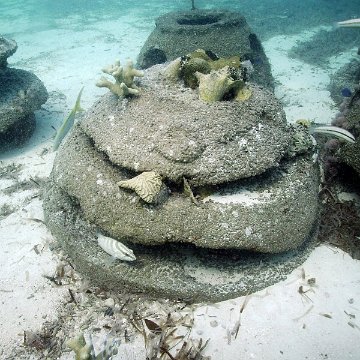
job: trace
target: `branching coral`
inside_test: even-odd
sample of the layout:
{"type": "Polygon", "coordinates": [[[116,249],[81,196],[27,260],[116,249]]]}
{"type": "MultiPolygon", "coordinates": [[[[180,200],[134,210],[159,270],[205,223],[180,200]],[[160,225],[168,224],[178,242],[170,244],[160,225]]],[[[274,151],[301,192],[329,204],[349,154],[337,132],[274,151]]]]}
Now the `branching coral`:
{"type": "Polygon", "coordinates": [[[131,60],[128,61],[125,67],[121,66],[119,59],[112,65],[110,65],[102,69],[103,72],[110,75],[114,77],[116,83],[113,83],[103,76],[96,84],[96,86],[101,87],[106,87],[113,93],[119,97],[126,97],[130,95],[139,95],[139,89],[134,82],[134,77],[143,77],[145,72],[135,69],[131,60]]]}

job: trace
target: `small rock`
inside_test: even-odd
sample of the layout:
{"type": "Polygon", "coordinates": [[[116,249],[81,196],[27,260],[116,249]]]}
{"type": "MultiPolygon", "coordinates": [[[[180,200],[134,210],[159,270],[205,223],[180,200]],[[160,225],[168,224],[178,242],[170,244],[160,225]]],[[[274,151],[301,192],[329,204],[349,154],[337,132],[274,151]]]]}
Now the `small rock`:
{"type": "Polygon", "coordinates": [[[104,302],[104,306],[110,307],[114,307],[115,303],[114,299],[110,298],[106,299],[104,302]]]}

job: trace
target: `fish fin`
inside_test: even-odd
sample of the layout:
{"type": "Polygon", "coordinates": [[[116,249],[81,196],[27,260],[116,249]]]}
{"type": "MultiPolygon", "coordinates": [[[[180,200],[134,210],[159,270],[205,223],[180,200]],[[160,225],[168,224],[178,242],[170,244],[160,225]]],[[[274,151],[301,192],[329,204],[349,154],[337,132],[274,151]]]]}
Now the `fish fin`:
{"type": "Polygon", "coordinates": [[[77,111],[81,112],[79,111],[84,111],[81,106],[80,103],[81,98],[84,87],[84,85],[80,90],[76,100],[75,106],[74,108],[75,112],[77,111]]]}
{"type": "Polygon", "coordinates": [[[80,103],[81,96],[84,88],[85,87],[82,87],[77,97],[77,99],[74,107],[69,114],[64,120],[63,122],[56,132],[53,144],[53,151],[56,151],[60,145],[62,141],[73,125],[75,118],[76,112],[85,111],[81,108],[80,103]]]}
{"type": "Polygon", "coordinates": [[[352,134],[348,131],[339,127],[333,126],[318,126],[320,127],[316,127],[313,131],[315,133],[319,133],[337,137],[338,138],[342,139],[350,143],[355,143],[355,138],[353,134],[352,134]]]}

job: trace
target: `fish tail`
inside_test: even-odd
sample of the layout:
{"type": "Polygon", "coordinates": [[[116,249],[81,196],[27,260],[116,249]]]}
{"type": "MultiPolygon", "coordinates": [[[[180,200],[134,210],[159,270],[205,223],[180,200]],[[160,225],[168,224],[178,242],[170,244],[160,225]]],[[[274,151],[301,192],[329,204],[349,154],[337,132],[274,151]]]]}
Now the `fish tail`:
{"type": "Polygon", "coordinates": [[[80,112],[85,110],[81,107],[80,103],[81,97],[84,87],[85,86],[83,86],[80,91],[77,98],[75,106],[75,109],[73,110],[78,111],[80,112]]]}

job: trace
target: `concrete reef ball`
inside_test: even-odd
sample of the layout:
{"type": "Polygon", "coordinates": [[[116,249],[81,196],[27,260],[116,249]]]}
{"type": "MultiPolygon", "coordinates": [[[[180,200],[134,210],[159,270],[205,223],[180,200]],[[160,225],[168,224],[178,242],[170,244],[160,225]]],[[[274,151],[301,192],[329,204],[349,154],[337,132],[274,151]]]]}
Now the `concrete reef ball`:
{"type": "Polygon", "coordinates": [[[160,16],[156,20],[156,27],[149,36],[142,48],[138,57],[137,62],[141,69],[145,69],[156,64],[167,62],[200,48],[210,52],[220,58],[236,55],[240,55],[241,61],[250,60],[255,70],[251,76],[251,80],[260,85],[268,88],[273,89],[273,78],[271,74],[270,64],[266,56],[260,41],[257,36],[251,29],[247,23],[245,17],[239,13],[223,10],[210,10],[198,9],[193,11],[184,11],[170,12],[160,16]]]}
{"type": "Polygon", "coordinates": [[[0,131],[0,150],[3,150],[12,145],[19,145],[30,137],[35,127],[35,120],[34,111],[40,108],[42,104],[46,102],[48,96],[46,88],[37,76],[28,71],[12,68],[7,66],[7,58],[13,54],[17,48],[16,42],[0,36],[0,131]]]}
{"type": "Polygon", "coordinates": [[[303,261],[316,234],[318,215],[318,166],[313,160],[312,148],[294,146],[293,129],[288,126],[281,106],[272,93],[252,83],[247,84],[252,96],[243,101],[217,101],[209,103],[199,99],[198,90],[185,87],[181,81],[169,83],[164,76],[165,65],[157,65],[146,70],[143,78],[139,79],[140,94],[136,97],[119,99],[112,93],[106,94],[87,112],[81,122],[77,124],[59,149],[50,178],[44,202],[46,222],[67,253],[71,255],[78,268],[94,282],[112,289],[128,289],[174,298],[179,297],[195,301],[210,299],[220,300],[260,289],[279,280],[303,261]],[[97,232],[121,241],[134,251],[136,261],[108,263],[109,256],[97,244],[97,232]],[[139,181],[153,180],[159,194],[158,198],[149,200],[134,190],[139,181]]]}

